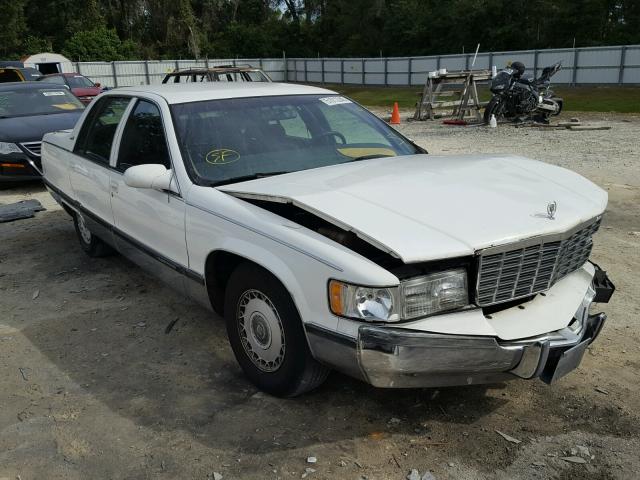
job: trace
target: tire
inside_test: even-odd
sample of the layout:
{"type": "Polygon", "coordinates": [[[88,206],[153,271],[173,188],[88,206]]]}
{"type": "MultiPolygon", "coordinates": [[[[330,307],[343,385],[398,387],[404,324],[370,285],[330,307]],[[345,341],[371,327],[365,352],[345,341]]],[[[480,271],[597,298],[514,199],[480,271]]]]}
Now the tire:
{"type": "Polygon", "coordinates": [[[80,245],[87,255],[91,257],[102,257],[107,256],[113,253],[113,249],[90,231],[81,213],[75,212],[73,216],[75,229],[77,234],[80,245]]]}
{"type": "Polygon", "coordinates": [[[551,114],[553,116],[559,116],[563,109],[563,99],[558,97],[554,97],[551,99],[555,101],[558,103],[559,107],[558,111],[551,114]]]}
{"type": "Polygon", "coordinates": [[[234,270],[227,285],[225,297],[224,314],[229,341],[237,360],[248,379],[261,390],[272,395],[280,397],[294,397],[314,389],[324,382],[330,370],[313,358],[308,346],[301,319],[291,297],[285,288],[271,273],[253,263],[243,263],[234,270]]]}
{"type": "Polygon", "coordinates": [[[498,122],[502,116],[503,105],[501,100],[503,100],[498,96],[494,96],[489,102],[485,108],[484,115],[484,123],[489,124],[491,117],[491,115],[495,115],[498,122]]]}

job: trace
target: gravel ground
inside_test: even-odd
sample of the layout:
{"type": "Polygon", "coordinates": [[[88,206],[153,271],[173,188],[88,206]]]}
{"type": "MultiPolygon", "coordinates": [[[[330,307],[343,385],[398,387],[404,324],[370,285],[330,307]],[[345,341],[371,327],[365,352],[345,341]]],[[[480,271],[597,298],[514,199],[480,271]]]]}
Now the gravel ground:
{"type": "Polygon", "coordinates": [[[119,256],[89,260],[77,245],[71,221],[38,183],[0,191],[0,204],[35,197],[48,209],[29,219],[0,225],[0,479],[295,479],[405,479],[412,468],[440,479],[575,479],[638,479],[640,442],[640,357],[638,272],[640,268],[640,116],[580,115],[582,121],[613,126],[612,130],[577,132],[501,126],[497,129],[446,127],[436,122],[405,123],[398,128],[433,153],[515,153],[572,168],[610,191],[609,209],[595,241],[594,260],[607,269],[619,289],[606,309],[610,321],[579,369],[555,385],[521,381],[487,386],[402,391],[378,390],[335,373],[319,390],[297,399],[280,400],[259,393],[243,377],[228,346],[222,321],[172,292],[119,256]],[[164,329],[178,318],[170,334],[164,329]]]}

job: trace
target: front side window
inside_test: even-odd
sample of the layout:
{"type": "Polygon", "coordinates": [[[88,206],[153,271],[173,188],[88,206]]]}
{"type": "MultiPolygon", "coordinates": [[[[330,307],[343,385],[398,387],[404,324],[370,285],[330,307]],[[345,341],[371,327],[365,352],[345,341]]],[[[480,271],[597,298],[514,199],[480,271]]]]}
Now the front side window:
{"type": "Polygon", "coordinates": [[[364,108],[339,95],[299,95],[213,100],[172,105],[172,112],[179,144],[186,165],[197,183],[214,186],[265,176],[333,165],[371,158],[416,154],[422,151],[364,108]]]}
{"type": "Polygon", "coordinates": [[[128,168],[132,166],[146,164],[161,164],[170,169],[171,165],[160,112],[156,104],[140,99],[126,121],[122,136],[118,158],[117,169],[123,172],[128,168]]]}
{"type": "Polygon", "coordinates": [[[130,98],[120,97],[107,97],[102,99],[96,104],[83,126],[78,139],[75,151],[79,154],[99,163],[108,164],[113,141],[117,127],[124,114],[125,110],[130,102],[130,98]]]}

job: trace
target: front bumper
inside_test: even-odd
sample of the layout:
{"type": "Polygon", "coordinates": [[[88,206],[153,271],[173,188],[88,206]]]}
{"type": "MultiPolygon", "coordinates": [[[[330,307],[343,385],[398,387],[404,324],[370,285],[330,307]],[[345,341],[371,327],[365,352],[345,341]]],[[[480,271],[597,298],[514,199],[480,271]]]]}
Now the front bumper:
{"type": "Polygon", "coordinates": [[[30,158],[26,153],[13,153],[15,154],[3,155],[0,156],[0,183],[28,181],[39,179],[42,177],[41,173],[40,158],[30,158]]]}
{"type": "Polygon", "coordinates": [[[565,328],[534,337],[510,341],[504,341],[494,337],[441,334],[380,325],[363,324],[359,327],[356,339],[337,336],[329,332],[307,326],[307,333],[315,357],[343,372],[363,380],[377,387],[398,388],[438,387],[499,382],[517,378],[538,378],[550,384],[575,369],[580,363],[588,345],[592,343],[601,331],[606,320],[605,313],[590,315],[589,308],[592,302],[603,296],[595,281],[585,295],[570,324],[565,328]]]}
{"type": "Polygon", "coordinates": [[[360,366],[368,382],[377,387],[428,387],[477,384],[503,381],[518,377],[527,379],[539,377],[546,382],[550,383],[577,367],[587,346],[596,338],[606,319],[606,314],[587,315],[581,322],[576,320],[568,327],[541,337],[512,342],[502,342],[492,337],[469,337],[404,331],[400,329],[366,326],[360,328],[357,348],[360,366]]]}

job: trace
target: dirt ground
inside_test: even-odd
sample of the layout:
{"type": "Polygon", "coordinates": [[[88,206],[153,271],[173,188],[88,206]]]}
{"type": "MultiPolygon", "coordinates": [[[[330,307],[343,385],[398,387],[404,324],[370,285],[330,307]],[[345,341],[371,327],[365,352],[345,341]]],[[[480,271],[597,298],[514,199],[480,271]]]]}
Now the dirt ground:
{"type": "Polygon", "coordinates": [[[634,479],[640,477],[640,287],[640,116],[580,115],[582,120],[613,126],[612,130],[576,132],[502,126],[497,129],[446,127],[436,122],[404,123],[399,129],[433,153],[499,152],[520,154],[572,168],[609,191],[610,202],[603,226],[595,238],[594,260],[607,269],[618,289],[610,304],[601,306],[609,315],[607,326],[579,369],[551,387],[537,381],[515,381],[498,385],[422,390],[378,390],[336,373],[318,390],[301,398],[281,400],[260,393],[244,379],[227,343],[223,322],[175,293],[119,256],[92,260],[79,249],[71,221],[38,183],[0,191],[0,204],[35,197],[48,208],[31,219],[0,224],[0,480],[74,479],[405,479],[413,468],[439,479],[634,479]],[[169,334],[164,329],[177,318],[177,322],[169,334]],[[514,438],[519,444],[505,439],[497,431],[514,438]],[[306,463],[309,456],[317,457],[316,464],[306,463]]]}

